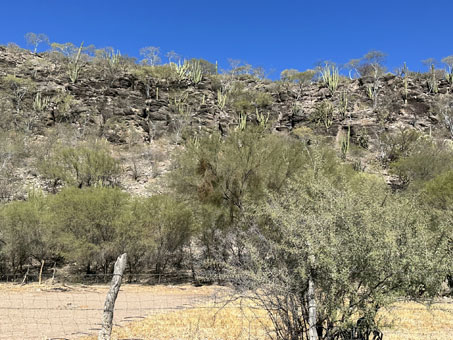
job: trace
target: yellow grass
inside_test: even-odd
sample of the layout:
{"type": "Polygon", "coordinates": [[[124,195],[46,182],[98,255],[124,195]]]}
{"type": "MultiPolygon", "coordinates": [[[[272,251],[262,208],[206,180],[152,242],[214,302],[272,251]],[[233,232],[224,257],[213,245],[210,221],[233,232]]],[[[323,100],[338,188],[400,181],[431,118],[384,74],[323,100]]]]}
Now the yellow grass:
{"type": "Polygon", "coordinates": [[[414,302],[404,302],[396,303],[384,310],[380,311],[380,315],[382,323],[390,323],[393,327],[384,328],[384,340],[398,340],[402,339],[409,340],[449,340],[453,339],[453,301],[448,301],[434,303],[430,306],[414,302]]]}
{"type": "MultiPolygon", "coordinates": [[[[128,339],[159,340],[248,340],[269,339],[268,335],[272,325],[264,310],[235,303],[223,308],[208,306],[201,306],[196,308],[153,315],[141,321],[134,322],[125,327],[114,329],[112,340],[128,339]]],[[[379,312],[379,323],[386,326],[382,328],[385,340],[453,340],[453,305],[452,300],[433,304],[429,306],[413,302],[399,302],[386,309],[379,312]]],[[[96,340],[94,336],[83,340],[96,340]]]]}
{"type": "MultiPolygon", "coordinates": [[[[226,340],[252,340],[267,339],[267,330],[271,327],[271,323],[263,309],[247,306],[242,306],[238,303],[231,303],[223,307],[214,307],[208,305],[177,311],[153,315],[141,321],[133,322],[124,327],[114,329],[112,336],[112,340],[126,339],[161,340],[203,340],[207,339],[226,340]]],[[[83,340],[95,340],[96,336],[84,338],[83,340]]]]}

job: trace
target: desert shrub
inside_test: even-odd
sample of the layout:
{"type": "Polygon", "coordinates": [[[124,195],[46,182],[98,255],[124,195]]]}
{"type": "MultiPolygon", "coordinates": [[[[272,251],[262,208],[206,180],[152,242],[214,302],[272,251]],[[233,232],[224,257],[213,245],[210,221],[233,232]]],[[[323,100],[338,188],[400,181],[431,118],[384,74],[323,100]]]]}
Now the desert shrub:
{"type": "Polygon", "coordinates": [[[432,179],[443,172],[451,170],[453,162],[453,150],[447,145],[443,143],[437,142],[429,138],[419,138],[404,157],[399,158],[390,165],[392,172],[397,175],[404,184],[411,184],[415,186],[432,179]]]}
{"type": "Polygon", "coordinates": [[[130,212],[129,223],[123,224],[118,235],[121,239],[119,245],[124,246],[124,250],[133,254],[131,266],[135,266],[135,270],[146,265],[151,268],[157,273],[162,273],[172,265],[178,264],[178,254],[188,242],[192,234],[192,212],[186,205],[168,195],[158,195],[144,199],[136,199],[131,205],[130,212]]]}
{"type": "Polygon", "coordinates": [[[116,239],[118,235],[117,230],[117,224],[127,207],[129,195],[115,188],[87,188],[83,189],[71,188],[64,188],[59,194],[50,197],[49,206],[52,217],[51,221],[59,247],[58,251],[65,259],[87,273],[91,273],[101,268],[106,274],[110,269],[110,265],[114,262],[120,251],[117,247],[116,239]]]}
{"type": "Polygon", "coordinates": [[[234,82],[232,86],[228,91],[227,96],[228,96],[229,106],[235,111],[242,114],[255,113],[257,109],[263,109],[271,106],[274,101],[272,97],[269,93],[262,92],[252,89],[246,88],[242,83],[238,82],[234,82]]]}
{"type": "Polygon", "coordinates": [[[38,162],[38,168],[42,176],[47,179],[52,181],[54,188],[61,181],[67,185],[80,187],[86,187],[98,185],[103,186],[113,186],[117,184],[117,179],[121,171],[119,163],[111,155],[107,142],[102,141],[87,142],[77,146],[67,146],[59,144],[54,147],[51,151],[38,162]]]}
{"type": "Polygon", "coordinates": [[[383,135],[380,139],[380,150],[379,157],[381,162],[386,165],[390,162],[395,162],[400,158],[409,155],[412,149],[421,136],[421,134],[419,131],[412,129],[406,128],[404,129],[399,129],[394,133],[390,133],[383,135]]]}
{"type": "Polygon", "coordinates": [[[323,100],[322,102],[316,104],[314,111],[311,116],[311,121],[315,123],[316,125],[324,127],[325,128],[327,132],[328,131],[332,124],[334,119],[334,107],[331,101],[327,100],[323,100]]]}
{"type": "Polygon", "coordinates": [[[51,230],[48,226],[48,210],[46,206],[45,198],[41,195],[36,193],[30,193],[28,201],[18,201],[12,202],[0,208],[0,257],[7,262],[5,267],[15,273],[22,272],[25,266],[31,266],[34,260],[39,262],[51,258],[53,254],[53,250],[51,246],[52,235],[51,230]]]}
{"type": "Polygon", "coordinates": [[[391,194],[382,179],[362,174],[350,175],[349,171],[344,172],[339,165],[334,172],[325,169],[317,151],[313,150],[313,162],[296,175],[280,192],[270,193],[262,203],[250,206],[244,222],[248,227],[242,235],[245,248],[242,263],[233,265],[237,287],[253,290],[255,301],[267,310],[274,324],[277,339],[310,339],[309,334],[316,333],[318,339],[332,339],[354,326],[358,317],[363,318],[372,330],[380,328],[375,319],[377,310],[391,302],[399,294],[414,296],[436,294],[445,276],[446,264],[441,255],[445,248],[445,241],[436,233],[432,233],[429,215],[415,208],[413,199],[391,194]]]}
{"type": "Polygon", "coordinates": [[[201,58],[199,59],[194,58],[187,61],[190,64],[195,64],[199,63],[199,64],[201,68],[203,76],[204,75],[216,75],[218,72],[218,68],[217,64],[214,64],[206,60],[201,58]]]}
{"type": "Polygon", "coordinates": [[[425,184],[424,189],[425,198],[429,206],[434,207],[445,210],[450,209],[453,205],[453,170],[449,170],[441,174],[430,180],[425,184]]]}

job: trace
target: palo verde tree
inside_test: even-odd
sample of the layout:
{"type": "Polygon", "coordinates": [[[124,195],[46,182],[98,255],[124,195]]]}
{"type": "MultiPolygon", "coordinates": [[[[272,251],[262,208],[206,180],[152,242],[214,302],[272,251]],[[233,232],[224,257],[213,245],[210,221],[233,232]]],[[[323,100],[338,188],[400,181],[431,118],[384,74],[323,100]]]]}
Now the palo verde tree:
{"type": "Polygon", "coordinates": [[[200,226],[198,231],[204,253],[201,260],[211,263],[208,267],[222,268],[226,260],[231,256],[241,258],[241,243],[235,238],[239,231],[239,222],[246,206],[248,201],[258,201],[264,197],[267,190],[279,191],[303,161],[302,150],[304,145],[289,137],[272,134],[264,126],[250,126],[243,129],[230,130],[226,137],[216,133],[192,140],[186,145],[185,150],[178,155],[176,162],[176,168],[172,173],[171,184],[177,193],[192,206],[195,213],[195,224],[200,226]]]}

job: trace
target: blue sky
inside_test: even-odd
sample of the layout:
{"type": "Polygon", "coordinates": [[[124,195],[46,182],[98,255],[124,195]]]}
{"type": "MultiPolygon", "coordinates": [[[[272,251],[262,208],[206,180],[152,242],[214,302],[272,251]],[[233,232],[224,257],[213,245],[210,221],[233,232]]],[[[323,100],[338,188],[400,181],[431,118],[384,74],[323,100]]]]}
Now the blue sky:
{"type": "Polygon", "coordinates": [[[340,63],[360,57],[370,50],[380,50],[388,54],[387,65],[390,71],[407,61],[410,70],[424,70],[421,60],[431,57],[438,59],[453,54],[453,25],[451,19],[453,11],[453,1],[440,0],[432,1],[376,1],[331,1],[288,1],[284,0],[274,1],[212,1],[194,0],[190,1],[98,0],[34,0],[4,1],[1,6],[3,14],[0,23],[0,44],[14,42],[25,48],[24,36],[27,32],[46,33],[51,41],[93,44],[97,47],[113,46],[125,54],[138,57],[140,48],[147,46],[159,46],[163,54],[173,49],[186,58],[203,58],[213,62],[217,60],[222,67],[226,67],[228,58],[243,60],[250,64],[274,71],[271,78],[276,78],[283,69],[290,68],[305,70],[321,60],[330,60],[340,63]]]}

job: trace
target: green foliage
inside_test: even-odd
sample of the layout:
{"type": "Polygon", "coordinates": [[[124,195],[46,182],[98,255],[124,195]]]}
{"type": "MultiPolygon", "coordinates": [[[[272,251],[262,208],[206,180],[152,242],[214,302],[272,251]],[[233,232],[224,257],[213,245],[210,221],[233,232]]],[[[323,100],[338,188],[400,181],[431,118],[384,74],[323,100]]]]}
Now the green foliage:
{"type": "Polygon", "coordinates": [[[200,138],[188,144],[185,151],[178,156],[177,161],[178,166],[171,177],[171,183],[178,193],[189,197],[194,201],[225,208],[232,223],[236,221],[243,208],[244,201],[250,199],[259,199],[263,194],[265,190],[278,190],[300,165],[303,158],[303,152],[302,145],[291,138],[273,135],[261,127],[247,126],[242,129],[233,130],[224,138],[217,134],[200,138]]]}
{"type": "Polygon", "coordinates": [[[14,273],[22,271],[25,265],[30,265],[33,260],[40,261],[44,259],[48,259],[51,254],[49,247],[52,235],[46,225],[48,216],[48,212],[45,206],[45,198],[38,194],[31,193],[28,201],[23,202],[18,201],[9,203],[0,209],[0,258],[6,261],[14,273]]]}
{"type": "Polygon", "coordinates": [[[68,76],[72,83],[76,83],[79,79],[82,68],[84,67],[86,63],[87,53],[92,53],[91,49],[94,50],[94,46],[91,45],[87,47],[83,47],[84,43],[83,41],[78,48],[72,43],[68,42],[63,44],[54,42],[51,45],[53,53],[58,56],[62,56],[65,62],[67,62],[68,72],[68,76]]]}
{"type": "Polygon", "coordinates": [[[88,273],[97,266],[101,266],[106,274],[110,266],[114,261],[119,253],[115,240],[117,236],[116,228],[119,218],[126,208],[129,196],[118,189],[104,188],[86,188],[81,190],[76,188],[66,188],[50,199],[49,208],[52,214],[52,223],[59,245],[59,251],[67,261],[74,262],[81,268],[85,269],[88,273]]]}
{"type": "Polygon", "coordinates": [[[449,83],[451,86],[453,83],[453,55],[451,55],[446,57],[441,60],[447,67],[447,70],[445,75],[446,79],[449,83]]]}
{"type": "Polygon", "coordinates": [[[132,265],[138,267],[137,265],[146,261],[158,273],[163,273],[170,264],[174,264],[175,258],[178,254],[188,242],[192,233],[193,224],[192,221],[192,212],[182,203],[168,195],[159,195],[144,199],[135,199],[131,205],[130,214],[127,220],[122,222],[122,226],[118,234],[120,247],[131,256],[130,260],[132,265]]]}
{"type": "Polygon", "coordinates": [[[120,72],[125,70],[129,66],[126,58],[123,58],[119,50],[114,51],[116,50],[110,46],[105,48],[95,50],[95,63],[103,70],[104,76],[112,82],[117,78],[120,72]]]}
{"type": "Polygon", "coordinates": [[[4,76],[1,80],[2,87],[6,90],[9,95],[9,97],[15,108],[18,115],[22,111],[24,102],[26,98],[26,95],[33,91],[35,87],[35,83],[31,79],[25,78],[20,78],[15,75],[9,75],[4,76]]]}
{"type": "Polygon", "coordinates": [[[42,97],[42,96],[41,92],[37,92],[33,103],[33,109],[36,111],[41,112],[46,110],[49,104],[49,98],[47,97],[42,97]]]}
{"type": "Polygon", "coordinates": [[[327,100],[323,100],[323,101],[319,103],[315,106],[315,110],[312,116],[311,120],[317,124],[318,125],[323,125],[327,132],[331,126],[333,122],[334,114],[334,107],[331,101],[327,100]]]}
{"type": "Polygon", "coordinates": [[[349,151],[350,146],[350,142],[351,128],[349,125],[348,127],[346,136],[342,135],[342,137],[340,141],[340,145],[341,157],[344,161],[345,160],[349,151]]]}
{"type": "Polygon", "coordinates": [[[265,109],[271,106],[274,101],[272,97],[269,93],[257,91],[252,89],[247,88],[240,82],[234,82],[231,88],[228,92],[229,104],[237,114],[248,114],[255,113],[257,109],[265,109]]]}
{"type": "Polygon", "coordinates": [[[450,210],[453,205],[453,171],[449,170],[428,181],[425,185],[424,188],[425,199],[427,200],[427,204],[431,207],[435,207],[439,209],[450,210]]]}
{"type": "Polygon", "coordinates": [[[68,65],[68,71],[69,77],[72,83],[76,83],[79,78],[80,72],[82,68],[82,64],[80,59],[83,46],[83,42],[82,42],[79,48],[75,57],[68,65]]]}
{"type": "Polygon", "coordinates": [[[66,185],[81,187],[98,186],[111,186],[116,185],[118,177],[121,171],[118,161],[111,156],[107,143],[103,141],[97,141],[90,143],[85,143],[79,146],[74,147],[61,145],[56,145],[51,152],[38,163],[38,168],[42,176],[52,181],[56,185],[62,180],[66,185]]]}
{"type": "MultiPolygon", "coordinates": [[[[446,272],[444,262],[438,252],[444,250],[445,240],[430,232],[429,217],[415,207],[412,199],[390,194],[383,181],[369,175],[357,174],[353,176],[337,167],[336,176],[330,175],[321,162],[311,162],[314,167],[298,173],[280,193],[269,193],[268,198],[252,208],[246,221],[252,228],[243,235],[249,255],[237,270],[238,286],[253,289],[257,303],[264,307],[272,317],[278,339],[288,339],[307,338],[309,301],[307,297],[310,279],[315,287],[314,305],[310,303],[310,308],[316,308],[316,328],[321,331],[318,339],[331,339],[350,326],[360,317],[364,317],[374,325],[377,309],[393,301],[398,294],[417,296],[423,291],[427,294],[435,294],[438,290],[446,272]]],[[[317,159],[315,149],[312,158],[317,159]]]]}
{"type": "Polygon", "coordinates": [[[217,103],[218,107],[222,110],[224,109],[227,102],[228,97],[227,93],[224,93],[220,88],[217,92],[217,103]]]}
{"type": "Polygon", "coordinates": [[[453,168],[453,150],[447,145],[436,142],[428,138],[419,138],[412,146],[405,157],[401,157],[391,164],[391,171],[398,176],[401,181],[406,184],[412,183],[415,186],[432,179],[438,175],[453,168]]]}
{"type": "Polygon", "coordinates": [[[50,102],[54,105],[54,110],[52,110],[52,118],[55,123],[59,123],[64,122],[69,120],[69,111],[71,107],[75,101],[74,97],[70,94],[65,92],[59,92],[50,99],[50,102]]]}
{"type": "Polygon", "coordinates": [[[437,94],[438,92],[438,82],[436,76],[436,72],[435,65],[433,64],[431,64],[431,69],[430,76],[427,83],[429,93],[437,94]]]}
{"type": "Polygon", "coordinates": [[[401,158],[409,155],[416,144],[416,143],[421,137],[421,133],[414,129],[404,128],[405,129],[400,129],[394,133],[389,133],[382,136],[380,142],[380,159],[382,163],[387,164],[390,162],[394,162],[401,158]]]}
{"type": "Polygon", "coordinates": [[[308,70],[301,72],[296,69],[286,69],[282,71],[280,75],[280,79],[283,81],[295,82],[301,84],[307,84],[311,82],[314,78],[316,74],[316,70],[308,70]]]}
{"type": "Polygon", "coordinates": [[[218,68],[217,64],[214,64],[206,60],[201,58],[199,59],[194,58],[189,60],[188,61],[189,66],[191,64],[197,68],[200,68],[201,70],[202,75],[216,75],[218,72],[218,68]]]}

